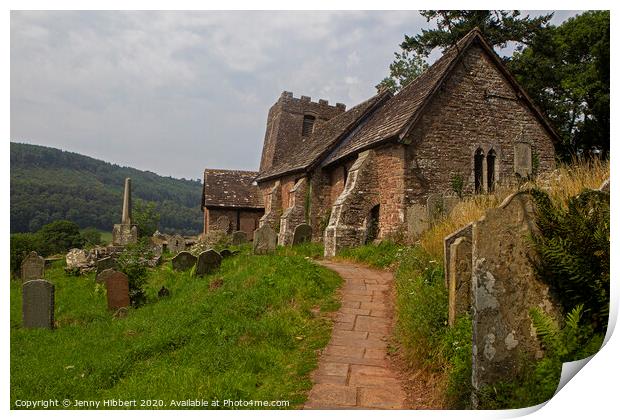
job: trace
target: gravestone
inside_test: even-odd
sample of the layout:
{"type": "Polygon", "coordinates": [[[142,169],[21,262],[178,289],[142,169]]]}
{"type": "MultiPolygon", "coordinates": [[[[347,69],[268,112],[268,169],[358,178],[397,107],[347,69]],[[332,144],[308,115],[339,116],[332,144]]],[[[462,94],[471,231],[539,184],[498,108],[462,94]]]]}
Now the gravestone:
{"type": "Polygon", "coordinates": [[[471,243],[472,229],[473,223],[470,223],[465,226],[454,232],[444,238],[444,283],[447,289],[449,284],[450,270],[450,260],[451,246],[458,238],[463,237],[467,238],[471,243]]]}
{"type": "Polygon", "coordinates": [[[98,274],[105,270],[110,269],[115,269],[116,267],[116,260],[112,257],[108,256],[110,257],[105,257],[98,260],[97,261],[96,265],[97,269],[97,274],[98,274]]]}
{"type": "Polygon", "coordinates": [[[196,275],[200,276],[212,273],[220,267],[222,259],[222,256],[214,250],[210,249],[199,254],[196,264],[196,275]]]}
{"type": "Polygon", "coordinates": [[[223,232],[228,233],[230,229],[230,221],[228,217],[225,216],[221,216],[217,218],[215,225],[215,230],[218,230],[223,232]]]}
{"type": "Polygon", "coordinates": [[[460,201],[459,197],[457,196],[452,195],[448,195],[443,197],[443,208],[445,216],[449,216],[454,208],[460,201]]]}
{"type": "Polygon", "coordinates": [[[234,245],[239,245],[244,244],[248,242],[247,235],[244,231],[236,231],[232,233],[231,244],[234,245]]]}
{"type": "Polygon", "coordinates": [[[427,199],[427,204],[428,220],[432,223],[436,221],[442,217],[444,213],[444,204],[443,195],[438,193],[430,193],[427,199]]]}
{"type": "Polygon", "coordinates": [[[224,249],[219,252],[219,253],[223,259],[226,258],[227,258],[233,255],[233,254],[234,253],[227,249],[224,249]]]}
{"type": "Polygon", "coordinates": [[[31,251],[23,260],[21,266],[21,277],[23,282],[31,280],[41,279],[44,276],[45,260],[44,258],[39,256],[35,251],[31,251]]]}
{"type": "Polygon", "coordinates": [[[192,268],[196,264],[197,258],[188,251],[180,251],[176,256],[172,258],[172,266],[174,270],[180,271],[184,271],[192,268]]]}
{"type": "Polygon", "coordinates": [[[168,238],[168,249],[172,254],[176,254],[180,252],[185,251],[186,247],[186,243],[185,238],[180,235],[176,234],[168,238]]]}
{"type": "Polygon", "coordinates": [[[114,271],[109,274],[105,280],[107,295],[108,310],[116,310],[120,308],[126,308],[130,306],[128,277],[123,272],[114,271]]]}
{"type": "Polygon", "coordinates": [[[411,240],[416,239],[424,232],[429,229],[430,225],[427,207],[421,204],[415,203],[407,208],[407,226],[410,237],[411,240]]]}
{"type": "Polygon", "coordinates": [[[293,245],[295,245],[307,242],[311,242],[312,238],[312,227],[308,224],[303,223],[296,226],[294,231],[293,240],[293,245]]]}
{"type": "Polygon", "coordinates": [[[472,382],[474,390],[472,400],[476,407],[478,394],[483,388],[502,382],[513,380],[523,367],[522,363],[542,357],[543,351],[537,338],[529,314],[531,308],[539,308],[554,318],[560,314],[557,304],[551,298],[548,286],[537,279],[531,260],[535,256],[528,238],[537,231],[533,198],[527,192],[519,192],[508,197],[500,207],[488,210],[485,216],[473,224],[472,232],[472,285],[473,337],[472,382]]]}
{"type": "Polygon", "coordinates": [[[254,254],[261,255],[269,254],[274,252],[276,248],[277,239],[277,235],[275,231],[271,228],[269,224],[265,224],[259,228],[254,231],[253,244],[253,250],[254,254]]]}
{"type": "Polygon", "coordinates": [[[514,173],[524,178],[528,177],[532,172],[532,158],[531,145],[527,143],[522,142],[514,144],[514,173]]]}
{"type": "Polygon", "coordinates": [[[471,238],[462,236],[454,241],[451,245],[450,258],[449,262],[450,270],[450,275],[448,283],[449,308],[448,311],[448,325],[452,327],[458,317],[470,311],[471,303],[470,295],[471,291],[471,263],[472,259],[471,238]]]}
{"type": "Polygon", "coordinates": [[[97,274],[95,279],[96,283],[100,283],[105,285],[106,283],[107,278],[111,277],[116,271],[114,268],[109,268],[103,270],[97,274]]]}
{"type": "Polygon", "coordinates": [[[55,288],[53,284],[45,280],[39,279],[26,281],[22,287],[22,304],[23,328],[43,328],[54,329],[54,294],[55,288]]]}

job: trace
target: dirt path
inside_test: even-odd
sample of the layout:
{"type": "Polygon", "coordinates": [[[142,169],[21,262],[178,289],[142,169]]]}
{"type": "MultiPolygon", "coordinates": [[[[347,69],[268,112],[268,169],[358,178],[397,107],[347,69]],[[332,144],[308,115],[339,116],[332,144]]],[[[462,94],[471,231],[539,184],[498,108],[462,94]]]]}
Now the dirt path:
{"type": "Polygon", "coordinates": [[[345,262],[318,261],[318,263],[337,272],[345,281],[341,295],[342,306],[337,313],[331,339],[320,357],[318,368],[313,374],[314,384],[304,408],[309,409],[369,409],[373,408],[394,409],[406,408],[406,395],[397,371],[392,367],[387,355],[387,341],[393,327],[393,311],[392,296],[393,278],[392,273],[374,270],[345,262]]]}

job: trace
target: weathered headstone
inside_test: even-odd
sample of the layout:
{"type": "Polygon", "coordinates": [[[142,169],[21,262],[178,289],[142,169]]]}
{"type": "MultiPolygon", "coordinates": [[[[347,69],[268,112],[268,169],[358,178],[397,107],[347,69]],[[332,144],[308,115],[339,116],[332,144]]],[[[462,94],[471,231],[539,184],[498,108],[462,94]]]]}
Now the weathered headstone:
{"type": "Polygon", "coordinates": [[[308,224],[303,223],[296,226],[294,231],[293,240],[293,245],[295,245],[307,242],[311,242],[312,238],[312,227],[308,224]]]}
{"type": "Polygon", "coordinates": [[[508,197],[499,208],[490,209],[483,218],[474,223],[472,231],[472,273],[473,350],[472,382],[474,390],[473,401],[475,406],[479,391],[496,383],[513,380],[522,368],[522,361],[542,357],[543,352],[534,330],[529,314],[532,308],[539,308],[554,317],[559,315],[558,307],[549,294],[549,287],[537,279],[530,259],[535,258],[528,237],[536,232],[534,201],[528,193],[520,192],[508,197]]]}
{"type": "Polygon", "coordinates": [[[39,279],[26,281],[22,287],[22,304],[23,328],[43,328],[54,329],[54,293],[55,289],[53,284],[45,280],[39,279]]]}
{"type": "Polygon", "coordinates": [[[108,310],[116,310],[120,308],[126,308],[130,306],[128,277],[123,272],[114,271],[109,274],[105,280],[107,295],[108,310]]]}
{"type": "Polygon", "coordinates": [[[23,260],[21,266],[21,277],[23,282],[31,280],[40,279],[44,276],[45,260],[44,258],[39,256],[35,251],[31,251],[23,260]]]}
{"type": "Polygon", "coordinates": [[[410,237],[410,239],[416,239],[425,231],[429,229],[430,225],[427,207],[421,204],[415,203],[407,208],[407,226],[410,237]]]}
{"type": "Polygon", "coordinates": [[[528,177],[532,172],[532,156],[531,145],[528,143],[521,142],[515,144],[514,149],[514,172],[520,176],[524,178],[528,177]]]}
{"type": "Polygon", "coordinates": [[[235,254],[228,249],[224,249],[219,252],[222,258],[227,258],[235,254]]]}
{"type": "Polygon", "coordinates": [[[246,232],[242,231],[236,231],[232,233],[231,244],[234,245],[240,245],[248,242],[247,236],[246,232]]]}
{"type": "Polygon", "coordinates": [[[97,274],[95,278],[96,283],[100,283],[105,285],[106,283],[107,278],[111,277],[116,271],[114,268],[108,268],[110,269],[105,269],[98,273],[97,274]]]}
{"type": "Polygon", "coordinates": [[[217,218],[215,225],[215,230],[218,230],[223,232],[228,233],[230,229],[230,221],[228,217],[225,216],[221,216],[217,218]]]}
{"type": "Polygon", "coordinates": [[[110,269],[115,269],[116,267],[116,260],[112,257],[105,257],[98,260],[96,265],[97,269],[97,273],[100,273],[105,270],[110,269]]]}
{"type": "Polygon", "coordinates": [[[452,233],[444,238],[444,283],[447,289],[448,288],[450,275],[450,260],[451,246],[458,238],[463,237],[467,238],[471,242],[472,233],[472,229],[473,223],[470,223],[465,226],[452,233]]]}
{"type": "Polygon", "coordinates": [[[450,275],[448,285],[449,306],[448,313],[448,322],[449,326],[454,326],[457,317],[466,313],[470,310],[471,304],[470,294],[471,292],[471,263],[472,259],[471,242],[471,238],[462,236],[454,241],[450,246],[451,250],[449,263],[450,269],[450,275]]]}
{"type": "Polygon", "coordinates": [[[172,258],[172,266],[174,270],[180,271],[184,271],[192,268],[196,264],[197,258],[189,252],[185,251],[180,251],[176,256],[172,258]]]}
{"type": "Polygon", "coordinates": [[[436,221],[442,217],[444,213],[444,202],[442,194],[436,193],[430,193],[427,199],[427,204],[428,220],[432,223],[436,221]]]}
{"type": "Polygon", "coordinates": [[[168,238],[168,249],[172,254],[176,254],[182,251],[185,251],[186,247],[186,242],[184,237],[180,235],[176,234],[168,238]]]}
{"type": "Polygon", "coordinates": [[[261,255],[272,253],[275,251],[276,247],[277,239],[277,234],[267,223],[259,228],[254,231],[253,244],[253,250],[254,254],[261,255]]]}
{"type": "Polygon", "coordinates": [[[214,250],[210,249],[199,254],[196,264],[196,275],[200,276],[203,275],[209,274],[215,271],[221,266],[222,256],[214,250]]]}
{"type": "Polygon", "coordinates": [[[457,196],[451,195],[447,195],[443,197],[443,208],[445,216],[449,216],[454,208],[460,201],[459,197],[457,196]]]}

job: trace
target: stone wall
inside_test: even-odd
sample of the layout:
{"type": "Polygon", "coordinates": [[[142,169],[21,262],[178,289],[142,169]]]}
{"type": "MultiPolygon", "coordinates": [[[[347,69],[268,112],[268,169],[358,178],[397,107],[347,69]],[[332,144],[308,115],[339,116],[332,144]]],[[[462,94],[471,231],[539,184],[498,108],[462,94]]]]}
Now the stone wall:
{"type": "MultiPolygon", "coordinates": [[[[521,162],[515,162],[515,150],[522,143],[528,144],[539,163],[538,172],[550,170],[555,166],[554,149],[550,135],[517,95],[506,79],[479,47],[473,47],[464,55],[464,65],[460,62],[430,104],[417,126],[405,141],[409,146],[406,153],[405,202],[408,212],[418,213],[411,207],[424,205],[430,193],[446,195],[452,194],[451,178],[461,176],[464,181],[464,194],[474,193],[474,154],[479,147],[485,155],[492,149],[496,153],[495,166],[495,181],[501,183],[515,183],[514,170],[521,162]]],[[[486,192],[486,177],[483,176],[484,188],[486,192]]]]}
{"type": "Polygon", "coordinates": [[[283,245],[292,245],[293,243],[294,230],[299,225],[306,222],[306,206],[308,187],[307,179],[305,177],[298,180],[288,194],[290,206],[284,211],[280,219],[280,229],[278,239],[278,244],[283,245]]]}
{"type": "Polygon", "coordinates": [[[204,234],[211,230],[217,230],[220,228],[217,224],[219,217],[227,217],[230,223],[229,224],[228,232],[243,230],[250,238],[255,229],[259,227],[259,222],[264,213],[263,209],[243,209],[221,208],[205,208],[204,211],[205,225],[204,234]]]}
{"type": "Polygon", "coordinates": [[[376,183],[378,188],[380,209],[379,214],[379,233],[378,238],[383,239],[405,228],[405,146],[398,144],[394,144],[376,149],[373,166],[373,172],[372,176],[376,177],[376,183]]]}
{"type": "Polygon", "coordinates": [[[260,226],[268,224],[275,230],[277,231],[280,217],[282,213],[282,190],[280,180],[277,180],[272,183],[259,184],[259,187],[264,196],[265,212],[260,221],[260,226]]]}

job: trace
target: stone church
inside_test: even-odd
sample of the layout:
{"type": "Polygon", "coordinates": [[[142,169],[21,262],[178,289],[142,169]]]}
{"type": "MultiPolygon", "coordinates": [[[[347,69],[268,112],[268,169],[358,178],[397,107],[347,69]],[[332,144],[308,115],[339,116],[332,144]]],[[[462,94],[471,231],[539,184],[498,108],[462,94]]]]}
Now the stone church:
{"type": "Polygon", "coordinates": [[[277,231],[279,245],[291,244],[295,227],[302,223],[311,224],[315,241],[325,241],[325,256],[333,256],[339,249],[396,235],[413,240],[430,225],[435,210],[448,211],[456,199],[455,185],[462,185],[461,194],[490,193],[498,183],[512,183],[536,173],[553,169],[555,165],[554,143],[559,140],[555,131],[508,70],[478,30],[473,29],[422,74],[396,94],[382,92],[347,110],[343,104],[330,105],[325,99],[314,102],[307,96],[296,97],[285,91],[269,111],[259,172],[205,170],[203,205],[205,217],[205,233],[214,227],[220,215],[226,215],[232,229],[251,230],[253,226],[269,224],[277,231]]]}

